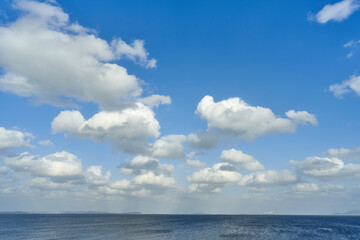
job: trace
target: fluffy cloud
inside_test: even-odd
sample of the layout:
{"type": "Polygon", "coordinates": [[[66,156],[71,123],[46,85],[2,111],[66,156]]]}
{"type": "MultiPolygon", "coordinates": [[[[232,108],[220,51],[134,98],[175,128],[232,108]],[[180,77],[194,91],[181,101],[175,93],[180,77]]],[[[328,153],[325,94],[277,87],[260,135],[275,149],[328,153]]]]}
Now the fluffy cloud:
{"type": "Polygon", "coordinates": [[[347,160],[360,160],[360,147],[355,147],[357,148],[349,149],[343,148],[333,149],[329,149],[325,154],[328,156],[342,159],[347,160]]]}
{"type": "Polygon", "coordinates": [[[185,157],[185,150],[182,144],[186,139],[187,138],[183,135],[169,135],[161,138],[156,141],[152,144],[152,155],[155,157],[171,159],[179,159],[185,157]]]}
{"type": "Polygon", "coordinates": [[[115,50],[115,54],[120,57],[122,56],[126,56],[128,58],[132,60],[136,63],[144,66],[147,68],[156,68],[156,60],[152,58],[153,59],[148,59],[149,52],[148,54],[147,50],[144,47],[145,42],[142,40],[136,40],[131,44],[130,45],[120,39],[117,39],[112,41],[111,45],[113,46],[115,50]]]}
{"type": "Polygon", "coordinates": [[[278,186],[282,186],[292,184],[298,181],[298,177],[290,172],[289,170],[284,170],[281,172],[276,171],[272,170],[269,170],[265,171],[252,173],[248,175],[243,176],[239,182],[239,185],[244,186],[278,186]]]}
{"type": "Polygon", "coordinates": [[[229,185],[233,184],[237,182],[241,179],[241,175],[234,166],[227,163],[217,163],[211,168],[205,168],[198,171],[187,177],[188,181],[192,183],[188,188],[190,193],[205,192],[216,193],[221,192],[223,187],[229,185]]]}
{"type": "Polygon", "coordinates": [[[74,155],[70,153],[63,151],[64,152],[59,152],[42,157],[32,155],[26,152],[16,156],[11,156],[4,159],[5,164],[13,169],[17,171],[24,172],[37,177],[49,177],[53,179],[79,179],[82,175],[82,165],[80,160],[74,155]]]}
{"type": "Polygon", "coordinates": [[[153,95],[146,97],[138,100],[151,108],[157,107],[162,104],[171,104],[171,100],[170,96],[157,95],[153,95]]]}
{"type": "Polygon", "coordinates": [[[222,161],[234,164],[238,164],[245,168],[246,170],[251,171],[264,170],[264,166],[253,157],[250,155],[246,154],[241,151],[238,151],[234,149],[229,149],[231,150],[226,150],[222,151],[220,158],[222,161]]]}
{"type": "Polygon", "coordinates": [[[209,132],[204,132],[206,133],[194,134],[189,134],[187,137],[188,143],[190,147],[200,149],[210,149],[216,146],[219,140],[219,136],[217,134],[209,132]]]}
{"type": "Polygon", "coordinates": [[[351,90],[355,92],[356,94],[360,96],[360,76],[357,76],[353,75],[347,80],[346,80],[339,84],[334,84],[329,87],[329,89],[332,93],[333,91],[334,96],[337,97],[341,98],[343,94],[347,93],[348,92],[351,90]]]}
{"type": "Polygon", "coordinates": [[[49,2],[40,2],[24,0],[15,1],[14,7],[22,13],[16,21],[0,26],[0,66],[4,72],[0,78],[0,90],[26,97],[34,97],[41,103],[47,103],[55,105],[70,105],[72,99],[99,103],[102,108],[110,109],[122,107],[130,100],[139,96],[142,92],[138,79],[133,75],[129,75],[125,68],[109,61],[117,60],[125,56],[146,67],[156,67],[156,59],[148,59],[148,53],[144,47],[144,41],[136,40],[130,45],[119,39],[114,39],[111,44],[96,36],[87,29],[76,23],[70,22],[69,17],[60,7],[53,5],[49,2]]]}
{"type": "Polygon", "coordinates": [[[159,131],[160,127],[158,121],[155,119],[154,112],[149,108],[138,102],[134,107],[124,109],[120,111],[114,111],[110,112],[106,111],[99,112],[86,121],[79,111],[62,111],[53,121],[51,125],[53,133],[58,133],[63,132],[76,137],[84,137],[89,138],[97,142],[111,141],[118,148],[128,153],[146,153],[150,150],[147,141],[148,138],[155,138],[159,136],[159,131]]]}
{"type": "Polygon", "coordinates": [[[324,24],[330,21],[340,22],[345,20],[346,19],[353,13],[357,10],[358,10],[360,5],[358,0],[343,0],[334,4],[328,4],[323,7],[318,13],[314,15],[310,14],[309,16],[309,20],[314,20],[318,22],[319,23],[324,24]]]}
{"type": "Polygon", "coordinates": [[[287,132],[294,132],[298,124],[303,124],[309,122],[313,124],[317,124],[315,116],[304,111],[300,112],[296,112],[292,110],[286,113],[289,118],[281,118],[276,116],[270,109],[257,106],[255,107],[249,105],[239,98],[232,98],[215,103],[212,96],[205,96],[198,105],[197,108],[196,113],[200,115],[203,119],[207,120],[209,129],[213,128],[220,131],[225,134],[234,135],[242,139],[248,139],[250,140],[263,135],[287,132]]]}
{"type": "Polygon", "coordinates": [[[0,150],[3,149],[19,147],[28,147],[32,146],[30,144],[31,138],[33,138],[32,134],[28,133],[24,133],[20,131],[14,130],[8,130],[2,127],[0,127],[0,150]]]}
{"type": "Polygon", "coordinates": [[[227,163],[217,163],[211,168],[206,168],[202,169],[199,171],[194,173],[190,176],[187,178],[189,182],[194,183],[213,183],[217,184],[217,183],[221,184],[234,183],[239,181],[241,177],[241,175],[237,170],[236,168],[231,165],[227,163]]]}
{"type": "Polygon", "coordinates": [[[145,174],[149,172],[151,172],[157,175],[163,174],[170,175],[174,169],[174,165],[165,164],[161,164],[159,160],[157,159],[152,158],[144,156],[135,156],[130,162],[126,162],[122,163],[119,167],[121,169],[121,173],[125,174],[138,175],[145,174]]]}
{"type": "Polygon", "coordinates": [[[161,174],[160,175],[156,175],[152,172],[150,172],[143,174],[139,175],[134,178],[134,184],[144,186],[148,186],[158,188],[160,187],[161,188],[173,187],[174,186],[176,182],[173,178],[167,177],[161,174]]]}
{"type": "Polygon", "coordinates": [[[288,118],[293,119],[293,120],[303,124],[310,123],[313,125],[317,125],[318,123],[317,119],[316,118],[313,114],[309,114],[308,112],[304,111],[297,111],[291,110],[285,113],[288,118]]]}
{"type": "Polygon", "coordinates": [[[360,164],[345,164],[342,160],[337,158],[323,157],[309,157],[302,161],[291,161],[291,163],[295,164],[299,173],[308,176],[316,178],[322,180],[347,179],[356,178],[360,177],[360,164]]]}

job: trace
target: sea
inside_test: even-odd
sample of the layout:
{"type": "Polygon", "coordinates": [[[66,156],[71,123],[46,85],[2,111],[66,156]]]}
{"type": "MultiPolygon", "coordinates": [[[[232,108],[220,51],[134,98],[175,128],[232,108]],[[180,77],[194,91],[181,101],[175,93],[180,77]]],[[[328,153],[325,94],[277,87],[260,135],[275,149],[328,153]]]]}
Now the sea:
{"type": "Polygon", "coordinates": [[[133,239],[139,240],[144,239],[203,239],[207,240],[214,239],[273,239],[277,240],[286,239],[342,240],[349,239],[360,240],[360,216],[301,216],[279,215],[171,215],[123,214],[0,214],[0,240],[45,239],[133,239]]]}

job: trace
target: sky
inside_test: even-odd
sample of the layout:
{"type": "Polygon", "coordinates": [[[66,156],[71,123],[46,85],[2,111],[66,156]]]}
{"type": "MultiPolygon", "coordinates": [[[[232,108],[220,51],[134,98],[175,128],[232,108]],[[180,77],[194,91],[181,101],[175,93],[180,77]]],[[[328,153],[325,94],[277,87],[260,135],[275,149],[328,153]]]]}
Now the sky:
{"type": "Polygon", "coordinates": [[[360,74],[358,70],[360,55],[360,32],[356,31],[360,17],[360,0],[328,1],[205,1],[55,1],[7,0],[0,3],[0,211],[88,211],[166,213],[287,214],[330,214],[359,209],[360,185],[360,112],[356,110],[360,100],[360,74]]]}

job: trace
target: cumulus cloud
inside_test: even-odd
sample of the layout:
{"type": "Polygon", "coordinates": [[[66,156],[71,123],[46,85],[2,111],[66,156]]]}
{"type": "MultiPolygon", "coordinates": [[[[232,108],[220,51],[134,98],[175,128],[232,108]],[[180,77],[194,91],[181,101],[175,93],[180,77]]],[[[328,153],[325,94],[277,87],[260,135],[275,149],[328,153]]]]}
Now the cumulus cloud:
{"type": "Polygon", "coordinates": [[[0,65],[3,73],[0,77],[0,90],[25,97],[34,97],[39,103],[46,103],[58,106],[71,105],[73,100],[99,103],[101,107],[106,109],[121,108],[129,101],[140,96],[142,89],[136,76],[128,74],[127,69],[109,61],[117,60],[122,57],[127,57],[146,67],[156,67],[156,59],[148,59],[148,53],[144,47],[144,42],[136,39],[133,44],[129,45],[120,39],[114,39],[111,44],[95,35],[83,26],[71,22],[68,15],[59,7],[47,2],[40,2],[24,0],[15,1],[14,7],[22,13],[16,20],[0,27],[0,65]]]}
{"type": "Polygon", "coordinates": [[[122,163],[119,167],[121,169],[121,173],[125,174],[136,175],[147,174],[145,173],[151,172],[155,174],[156,175],[164,174],[169,175],[171,175],[174,169],[174,166],[169,164],[161,164],[159,160],[154,158],[152,158],[145,156],[141,156],[141,155],[133,158],[131,161],[122,163]]]}
{"type": "Polygon", "coordinates": [[[115,54],[120,57],[125,56],[130,59],[134,61],[136,63],[144,66],[147,68],[156,68],[156,59],[152,58],[153,59],[148,59],[149,52],[144,48],[145,41],[141,40],[135,40],[132,44],[128,44],[124,41],[120,39],[114,39],[111,44],[114,48],[115,50],[115,54]]]}
{"type": "Polygon", "coordinates": [[[134,154],[141,153],[146,153],[150,150],[147,141],[148,138],[156,138],[160,135],[159,131],[160,127],[158,121],[155,119],[154,112],[149,108],[138,102],[134,107],[124,109],[120,111],[102,111],[96,114],[86,121],[79,111],[62,111],[53,121],[51,125],[53,133],[59,133],[63,132],[71,136],[89,138],[97,142],[111,141],[115,146],[125,152],[134,154]]]}
{"type": "Polygon", "coordinates": [[[360,76],[357,76],[353,75],[347,80],[346,80],[339,84],[334,84],[329,87],[329,89],[332,93],[333,91],[334,96],[340,98],[346,93],[352,90],[353,91],[359,96],[360,96],[360,76]]]}
{"type": "Polygon", "coordinates": [[[308,176],[316,178],[320,180],[329,181],[327,180],[344,179],[349,179],[356,178],[360,177],[360,164],[345,164],[342,160],[338,158],[328,157],[318,157],[309,157],[302,161],[291,161],[291,163],[295,164],[299,173],[308,176]]]}
{"type": "Polygon", "coordinates": [[[221,192],[223,187],[233,184],[237,182],[241,179],[241,175],[233,165],[226,163],[218,163],[213,165],[213,167],[209,168],[205,168],[193,173],[192,175],[187,177],[188,181],[192,183],[188,188],[189,192],[193,193],[202,192],[211,192],[216,193],[221,192]]]}
{"type": "Polygon", "coordinates": [[[171,175],[173,169],[173,165],[161,164],[156,160],[141,156],[136,157],[130,162],[124,163],[122,169],[126,169],[128,174],[134,175],[134,179],[123,179],[112,182],[110,170],[103,173],[102,166],[90,166],[83,170],[81,160],[76,156],[70,153],[64,151],[48,155],[44,157],[36,156],[30,154],[26,152],[20,155],[7,157],[4,159],[5,167],[0,168],[0,173],[3,169],[4,174],[8,172],[9,168],[16,172],[23,172],[33,177],[26,185],[30,188],[45,191],[61,191],[81,193],[90,193],[97,197],[116,196],[132,196],[136,197],[155,196],[175,187],[177,182],[172,177],[164,175],[171,175]]]}
{"type": "Polygon", "coordinates": [[[185,150],[182,144],[186,139],[187,138],[183,135],[169,135],[161,138],[155,141],[152,145],[152,155],[155,157],[171,159],[179,159],[185,157],[185,150]]]}
{"type": "Polygon", "coordinates": [[[206,133],[195,134],[193,133],[188,135],[187,137],[188,145],[193,148],[200,149],[209,149],[214,148],[217,144],[219,140],[220,137],[217,134],[209,132],[204,132],[206,133]]]}
{"type": "Polygon", "coordinates": [[[231,164],[225,163],[217,163],[211,168],[206,168],[202,169],[197,172],[193,173],[192,176],[188,176],[188,181],[194,183],[219,183],[223,184],[230,183],[234,183],[240,180],[241,176],[241,175],[231,164]]]}
{"type": "Polygon", "coordinates": [[[252,173],[248,175],[243,176],[239,182],[239,185],[244,186],[283,186],[295,183],[298,181],[298,176],[292,173],[288,170],[284,170],[280,172],[272,170],[266,170],[268,171],[256,172],[252,173]]]}
{"type": "Polygon", "coordinates": [[[323,7],[319,12],[314,15],[312,14],[309,15],[309,20],[312,20],[322,24],[328,23],[326,22],[330,21],[341,22],[345,20],[346,19],[357,10],[358,10],[360,5],[358,0],[342,0],[342,1],[332,4],[328,4],[323,7]]]}
{"type": "Polygon", "coordinates": [[[346,160],[360,160],[360,147],[356,147],[352,149],[342,148],[335,149],[330,149],[324,154],[331,157],[333,157],[338,158],[346,160]]]}
{"type": "Polygon", "coordinates": [[[303,124],[310,123],[313,125],[317,125],[318,123],[317,119],[316,119],[315,115],[309,113],[305,111],[297,111],[291,110],[285,113],[288,118],[293,119],[293,120],[303,124]]]}
{"type": "Polygon", "coordinates": [[[253,171],[264,170],[264,166],[259,162],[252,156],[244,153],[240,151],[233,149],[229,149],[231,150],[226,150],[222,151],[220,158],[222,161],[227,162],[233,164],[238,164],[242,166],[244,168],[249,171],[253,171]]]}
{"type": "Polygon", "coordinates": [[[9,130],[2,127],[0,127],[0,150],[3,149],[13,148],[18,147],[31,147],[31,146],[30,142],[33,137],[33,135],[29,133],[25,133],[17,130],[9,130]]]}
{"type": "Polygon", "coordinates": [[[59,180],[64,179],[76,179],[82,176],[82,165],[80,160],[74,155],[70,153],[64,151],[48,155],[44,157],[36,156],[32,155],[27,152],[25,152],[19,155],[6,157],[4,161],[7,166],[17,171],[24,172],[37,177],[48,177],[59,180]]]}
{"type": "Polygon", "coordinates": [[[208,128],[218,130],[227,135],[234,135],[242,139],[250,140],[263,135],[287,132],[294,132],[298,124],[303,124],[308,122],[312,124],[317,124],[315,116],[304,111],[299,112],[291,111],[287,112],[288,118],[277,117],[270,109],[257,106],[255,107],[249,105],[239,98],[232,98],[215,103],[212,96],[205,96],[200,102],[197,107],[196,113],[208,122],[208,128]]]}
{"type": "Polygon", "coordinates": [[[170,96],[156,95],[152,95],[147,97],[139,99],[139,101],[148,106],[151,108],[157,107],[162,104],[171,104],[171,100],[170,96]]]}

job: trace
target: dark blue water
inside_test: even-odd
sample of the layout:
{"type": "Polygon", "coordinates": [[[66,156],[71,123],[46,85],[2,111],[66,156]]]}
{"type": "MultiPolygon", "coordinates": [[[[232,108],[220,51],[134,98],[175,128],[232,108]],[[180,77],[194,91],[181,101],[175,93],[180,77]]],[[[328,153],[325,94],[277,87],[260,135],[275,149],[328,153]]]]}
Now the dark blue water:
{"type": "Polygon", "coordinates": [[[1,214],[0,219],[0,240],[14,239],[18,240],[25,239],[148,239],[262,239],[331,239],[337,240],[348,239],[360,239],[360,217],[344,216],[286,216],[264,215],[86,215],[31,215],[1,214]]]}

